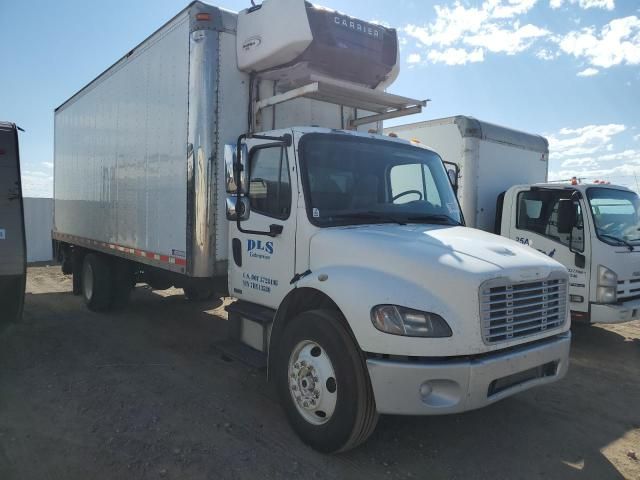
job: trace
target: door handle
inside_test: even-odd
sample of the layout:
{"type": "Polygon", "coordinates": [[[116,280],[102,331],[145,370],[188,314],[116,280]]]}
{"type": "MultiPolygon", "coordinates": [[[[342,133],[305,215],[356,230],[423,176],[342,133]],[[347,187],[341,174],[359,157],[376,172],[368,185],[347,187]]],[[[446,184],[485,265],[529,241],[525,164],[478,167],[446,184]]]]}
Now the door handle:
{"type": "Polygon", "coordinates": [[[274,237],[278,236],[279,235],[283,232],[283,226],[281,225],[275,224],[271,224],[269,227],[269,236],[274,237]]]}

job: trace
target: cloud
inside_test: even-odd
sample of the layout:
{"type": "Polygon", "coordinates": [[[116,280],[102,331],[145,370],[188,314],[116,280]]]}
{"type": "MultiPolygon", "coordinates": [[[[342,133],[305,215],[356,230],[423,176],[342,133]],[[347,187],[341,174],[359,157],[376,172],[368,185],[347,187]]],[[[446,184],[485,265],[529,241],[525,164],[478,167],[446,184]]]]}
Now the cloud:
{"type": "Polygon", "coordinates": [[[552,60],[556,58],[560,55],[558,52],[554,52],[550,50],[546,49],[542,49],[535,53],[537,58],[548,61],[552,60]]]}
{"type": "Polygon", "coordinates": [[[600,70],[590,67],[577,73],[577,76],[586,77],[594,76],[598,74],[600,70]]]}
{"type": "Polygon", "coordinates": [[[45,197],[49,198],[53,197],[53,177],[50,172],[23,170],[21,175],[22,179],[22,192],[24,197],[45,197]]]}
{"type": "Polygon", "coordinates": [[[428,51],[422,58],[433,63],[444,63],[448,65],[463,65],[467,63],[480,62],[485,59],[485,52],[513,55],[529,48],[537,39],[549,36],[551,32],[532,24],[521,25],[517,17],[526,14],[536,4],[538,0],[486,0],[478,7],[467,7],[458,1],[449,6],[445,5],[434,5],[436,17],[433,22],[423,25],[408,24],[403,30],[404,34],[415,41],[418,46],[428,51]]]}
{"type": "Polygon", "coordinates": [[[615,7],[615,0],[550,0],[549,4],[552,9],[557,9],[563,6],[563,4],[570,4],[574,5],[577,3],[580,7],[584,9],[595,8],[599,8],[609,10],[613,10],[615,7]]]}
{"type": "Polygon", "coordinates": [[[417,53],[412,53],[408,55],[407,59],[407,63],[412,64],[416,64],[421,63],[422,59],[421,55],[417,53]]]}
{"type": "Polygon", "coordinates": [[[41,162],[46,168],[53,169],[54,165],[53,162],[49,162],[45,161],[46,162],[41,162]]]}
{"type": "Polygon", "coordinates": [[[565,53],[587,62],[593,67],[608,68],[619,64],[636,65],[640,64],[640,19],[636,15],[615,19],[604,25],[598,33],[594,27],[584,28],[578,31],[572,31],[559,39],[559,48],[565,53]]]}
{"type": "Polygon", "coordinates": [[[628,149],[623,151],[611,154],[604,155],[598,156],[598,161],[610,162],[615,161],[629,161],[640,162],[640,150],[632,149],[628,149]]]}
{"type": "Polygon", "coordinates": [[[531,24],[520,27],[516,21],[513,29],[505,29],[494,24],[487,25],[481,33],[470,35],[465,38],[464,42],[470,45],[478,47],[483,47],[494,53],[504,53],[511,55],[522,52],[530,47],[536,39],[550,35],[550,32],[531,24]]]}
{"type": "Polygon", "coordinates": [[[550,155],[552,159],[565,159],[579,157],[596,153],[602,151],[606,151],[614,136],[618,135],[626,130],[625,125],[617,124],[608,124],[606,125],[590,125],[576,129],[564,128],[554,134],[548,136],[550,147],[550,155]]]}
{"type": "Polygon", "coordinates": [[[565,161],[560,165],[564,168],[575,167],[593,167],[598,165],[595,159],[591,157],[587,157],[586,158],[582,158],[570,159],[565,161]]]}
{"type": "MultiPolygon", "coordinates": [[[[562,34],[550,31],[542,26],[523,22],[522,18],[536,5],[538,0],[486,0],[474,7],[456,0],[451,4],[434,5],[435,19],[422,25],[408,24],[401,31],[402,43],[412,42],[421,50],[419,62],[414,55],[412,65],[426,62],[459,65],[484,61],[488,53],[514,55],[527,51],[538,44],[536,57],[543,60],[553,60],[563,54],[572,56],[586,64],[577,75],[582,76],[593,76],[603,69],[618,65],[640,65],[640,18],[635,15],[614,19],[600,27],[593,26],[569,31],[562,34]]],[[[549,5],[553,10],[566,5],[576,5],[583,9],[598,8],[612,11],[615,7],[615,0],[549,0],[549,5]]]]}
{"type": "Polygon", "coordinates": [[[480,48],[470,51],[459,48],[449,48],[443,51],[432,50],[428,54],[428,59],[433,63],[444,63],[447,65],[464,65],[468,63],[482,62],[484,59],[484,50],[480,48]]]}
{"type": "Polygon", "coordinates": [[[586,181],[601,180],[606,180],[636,189],[635,176],[640,174],[640,149],[629,148],[622,150],[616,150],[614,141],[617,135],[630,129],[624,125],[616,124],[590,125],[578,128],[564,128],[553,134],[548,136],[550,143],[550,163],[549,180],[563,180],[576,176],[586,181]]]}

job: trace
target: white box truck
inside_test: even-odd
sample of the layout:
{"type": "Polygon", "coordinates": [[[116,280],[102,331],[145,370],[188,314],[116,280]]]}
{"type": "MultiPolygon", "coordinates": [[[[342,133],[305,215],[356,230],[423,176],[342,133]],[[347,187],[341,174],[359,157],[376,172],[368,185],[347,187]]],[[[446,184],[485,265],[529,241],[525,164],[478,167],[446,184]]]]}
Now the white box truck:
{"type": "Polygon", "coordinates": [[[447,118],[387,128],[387,133],[396,132],[399,137],[420,141],[432,148],[446,161],[456,165],[458,171],[451,174],[458,180],[458,194],[467,225],[507,237],[544,253],[566,266],[570,274],[570,308],[573,320],[594,323],[616,323],[640,319],[640,199],[636,193],[626,188],[607,184],[547,183],[548,161],[548,144],[545,138],[463,116],[447,118]]]}
{"type": "Polygon", "coordinates": [[[228,307],[230,340],[222,347],[267,368],[292,427],[305,442],[322,452],[351,449],[368,438],[380,414],[438,415],[479,408],[529,388],[557,381],[567,372],[570,341],[567,269],[541,253],[497,236],[464,227],[460,209],[440,156],[426,148],[378,134],[383,119],[419,112],[425,103],[384,92],[398,73],[398,40],[396,31],[298,0],[269,0],[236,14],[196,1],[55,111],[55,246],[64,271],[73,273],[74,287],[91,310],[106,310],[123,304],[135,282],[146,282],[155,288],[182,287],[191,299],[227,292],[237,300],[228,307]]]}

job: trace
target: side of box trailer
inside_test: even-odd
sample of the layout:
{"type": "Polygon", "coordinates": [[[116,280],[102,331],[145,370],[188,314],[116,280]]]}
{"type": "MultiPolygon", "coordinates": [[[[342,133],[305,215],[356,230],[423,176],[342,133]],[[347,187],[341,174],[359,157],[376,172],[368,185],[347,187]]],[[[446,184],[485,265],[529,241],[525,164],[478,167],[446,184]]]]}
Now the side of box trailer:
{"type": "Polygon", "coordinates": [[[189,14],[185,11],[123,58],[55,111],[54,239],[91,241],[115,252],[133,249],[140,252],[140,261],[181,272],[186,270],[188,233],[187,228],[187,153],[189,82],[189,14]]]}
{"type": "MultiPolygon", "coordinates": [[[[250,75],[238,70],[236,58],[236,36],[237,14],[198,2],[194,2],[58,108],[55,112],[54,240],[79,244],[127,258],[134,257],[141,263],[194,278],[224,277],[227,273],[227,225],[225,217],[224,145],[234,144],[240,134],[250,129],[267,130],[302,124],[317,124],[343,129],[349,119],[364,115],[368,111],[306,98],[296,98],[284,104],[266,105],[251,126],[248,121],[250,75]]],[[[258,97],[267,97],[275,92],[275,81],[260,82],[258,97]]],[[[379,126],[375,123],[358,125],[359,131],[379,126]]]]}

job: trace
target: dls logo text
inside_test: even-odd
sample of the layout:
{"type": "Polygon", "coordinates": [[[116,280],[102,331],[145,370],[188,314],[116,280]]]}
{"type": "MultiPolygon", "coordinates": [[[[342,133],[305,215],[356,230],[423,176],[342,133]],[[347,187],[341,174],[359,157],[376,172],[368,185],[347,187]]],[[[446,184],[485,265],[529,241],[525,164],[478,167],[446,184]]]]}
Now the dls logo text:
{"type": "Polygon", "coordinates": [[[269,260],[274,252],[273,242],[270,241],[264,242],[261,240],[248,239],[247,244],[247,249],[250,257],[262,259],[269,260]]]}

